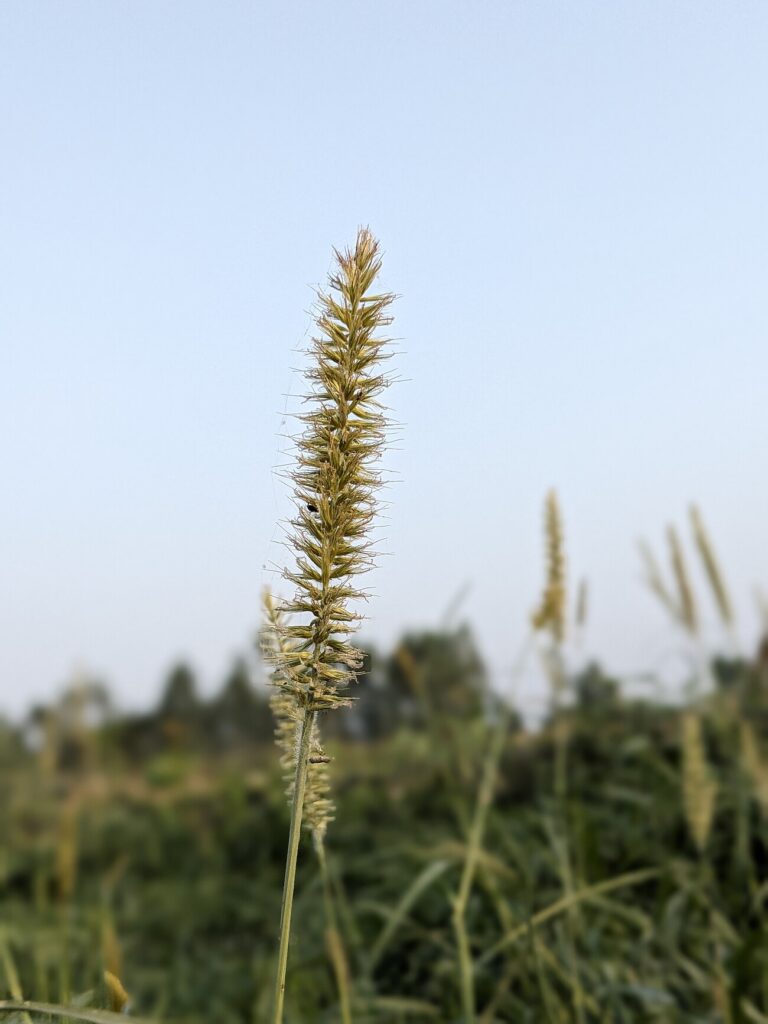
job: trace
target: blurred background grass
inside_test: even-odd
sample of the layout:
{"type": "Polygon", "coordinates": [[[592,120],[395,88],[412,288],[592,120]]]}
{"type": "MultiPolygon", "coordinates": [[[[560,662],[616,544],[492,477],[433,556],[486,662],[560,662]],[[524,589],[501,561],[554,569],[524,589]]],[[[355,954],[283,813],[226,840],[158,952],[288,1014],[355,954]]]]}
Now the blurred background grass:
{"type": "MultiPolygon", "coordinates": [[[[309,841],[302,852],[288,1000],[289,1021],[338,1021],[341,976],[354,1021],[463,1020],[452,911],[465,861],[479,783],[496,726],[505,722],[500,766],[466,909],[478,1021],[768,1021],[768,935],[764,903],[768,888],[768,764],[760,753],[768,733],[768,640],[751,656],[716,656],[690,669],[699,686],[686,707],[630,697],[595,661],[566,672],[566,699],[534,731],[492,689],[468,625],[440,631],[406,635],[391,653],[370,651],[353,710],[327,721],[337,812],[328,840],[330,904],[309,841]],[[555,792],[555,749],[564,734],[568,744],[566,793],[555,792]],[[715,793],[703,832],[697,795],[715,793]],[[698,750],[685,739],[691,715],[698,724],[698,750]]],[[[1,751],[0,970],[5,990],[33,998],[109,1005],[103,970],[121,978],[135,1012],[182,1021],[255,1022],[267,1020],[288,815],[265,686],[246,663],[237,663],[215,697],[202,699],[191,669],[180,663],[168,676],[159,703],[144,714],[118,714],[103,684],[81,677],[56,702],[34,708],[24,721],[3,723],[1,751]]]]}

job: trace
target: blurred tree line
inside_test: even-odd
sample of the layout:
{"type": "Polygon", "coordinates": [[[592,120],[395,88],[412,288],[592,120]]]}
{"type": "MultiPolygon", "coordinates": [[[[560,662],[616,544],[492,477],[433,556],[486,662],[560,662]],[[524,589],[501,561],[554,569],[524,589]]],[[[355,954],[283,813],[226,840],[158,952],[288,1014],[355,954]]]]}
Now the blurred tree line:
{"type": "MultiPolygon", "coordinates": [[[[145,712],[119,712],[105,683],[87,678],[72,683],[54,703],[36,705],[20,725],[0,718],[0,766],[18,764],[20,757],[36,755],[49,773],[93,767],[107,753],[126,763],[141,763],[166,753],[190,753],[219,756],[271,751],[274,723],[269,701],[271,692],[259,662],[237,659],[217,692],[207,699],[201,692],[196,673],[182,661],[169,670],[156,706],[145,712]]],[[[328,716],[323,728],[327,740],[364,743],[382,741],[403,728],[418,731],[460,728],[468,722],[495,717],[503,701],[494,691],[471,629],[464,624],[456,629],[407,633],[388,655],[366,649],[364,669],[352,694],[354,704],[344,715],[328,716]]],[[[625,727],[634,717],[638,728],[646,728],[649,718],[667,717],[664,709],[646,700],[627,700],[618,681],[592,661],[568,679],[569,702],[558,714],[572,719],[572,725],[616,721],[619,711],[625,727]]],[[[751,659],[716,656],[709,667],[716,692],[768,732],[768,638],[751,659]]],[[[515,726],[521,724],[511,708],[506,708],[515,726]]]]}
{"type": "MultiPolygon", "coordinates": [[[[271,691],[259,663],[240,658],[233,665],[218,691],[210,698],[202,694],[196,672],[185,662],[176,663],[166,675],[156,707],[144,712],[119,712],[107,685],[98,680],[83,678],[72,683],[55,702],[36,705],[19,726],[0,720],[0,757],[16,762],[21,752],[36,753],[51,771],[85,768],[98,754],[95,742],[128,762],[142,762],[164,752],[188,752],[223,755],[272,746],[274,724],[269,702],[271,691]]],[[[488,676],[470,628],[466,625],[450,631],[420,632],[405,635],[392,653],[385,655],[366,648],[364,669],[351,695],[355,702],[345,715],[329,716],[324,729],[327,739],[366,742],[384,739],[404,726],[417,730],[424,729],[433,717],[477,718],[492,702],[488,676]]]]}

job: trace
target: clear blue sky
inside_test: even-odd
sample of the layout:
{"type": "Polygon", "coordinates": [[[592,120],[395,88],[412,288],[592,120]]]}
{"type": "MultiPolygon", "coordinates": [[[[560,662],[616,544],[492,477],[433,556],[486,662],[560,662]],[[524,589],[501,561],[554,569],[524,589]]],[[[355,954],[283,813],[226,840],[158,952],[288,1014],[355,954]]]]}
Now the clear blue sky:
{"type": "Polygon", "coordinates": [[[754,634],[750,587],[768,579],[768,406],[768,5],[761,2],[285,2],[9,0],[0,6],[0,556],[0,703],[13,710],[59,686],[78,663],[108,677],[126,704],[146,701],[175,656],[189,656],[210,689],[254,633],[267,565],[282,558],[274,523],[288,506],[272,471],[281,461],[281,417],[296,393],[313,289],[329,269],[331,247],[351,241],[359,223],[369,223],[386,248],[385,284],[402,295],[396,309],[402,382],[390,394],[404,437],[388,463],[402,481],[391,490],[385,561],[375,577],[367,636],[387,642],[405,625],[435,624],[458,587],[473,584],[462,611],[474,621],[495,672],[511,662],[539,587],[541,502],[550,484],[562,493],[573,574],[589,574],[594,608],[588,645],[618,669],[655,667],[676,643],[641,583],[634,541],[641,533],[653,539],[697,497],[717,539],[743,618],[744,639],[754,634]]]}

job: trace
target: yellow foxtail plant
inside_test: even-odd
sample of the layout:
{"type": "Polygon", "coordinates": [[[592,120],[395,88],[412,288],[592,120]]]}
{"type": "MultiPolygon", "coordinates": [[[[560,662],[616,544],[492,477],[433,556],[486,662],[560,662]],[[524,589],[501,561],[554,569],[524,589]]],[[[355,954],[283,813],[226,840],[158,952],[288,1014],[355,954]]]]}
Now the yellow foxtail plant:
{"type": "Polygon", "coordinates": [[[561,511],[556,492],[551,489],[546,497],[544,518],[546,553],[546,573],[544,589],[539,603],[531,618],[533,630],[549,636],[549,649],[543,654],[552,689],[555,718],[555,792],[561,799],[565,794],[567,745],[567,729],[560,716],[565,686],[565,672],[562,649],[566,637],[567,619],[566,566],[564,532],[561,511]]]}
{"type": "Polygon", "coordinates": [[[696,546],[723,626],[732,634],[734,629],[735,617],[728,589],[713,544],[704,524],[700,511],[696,505],[691,505],[689,510],[692,530],[696,546]]]}
{"type": "Polygon", "coordinates": [[[677,604],[679,620],[686,630],[693,636],[697,634],[699,626],[698,612],[692,584],[688,573],[687,566],[678,534],[674,526],[670,525],[667,532],[670,554],[670,559],[677,590],[677,604]]]}
{"type": "MultiPolygon", "coordinates": [[[[544,654],[553,697],[555,758],[554,769],[554,792],[560,806],[560,821],[553,823],[553,839],[558,852],[562,876],[567,898],[573,894],[573,878],[567,851],[567,824],[564,812],[567,793],[567,763],[570,727],[562,712],[567,678],[563,648],[568,630],[566,553],[563,520],[557,494],[554,489],[547,494],[545,508],[546,577],[542,596],[531,620],[534,631],[548,635],[550,645],[544,654]]],[[[575,912],[571,911],[568,918],[567,947],[575,982],[573,990],[575,1019],[579,1024],[584,1022],[584,996],[576,968],[575,939],[575,912]]],[[[586,616],[586,594],[582,615],[586,616]]],[[[581,614],[577,606],[577,622],[581,614]]]]}
{"type": "Polygon", "coordinates": [[[545,531],[547,566],[545,586],[539,605],[532,617],[532,623],[535,629],[549,632],[554,642],[559,645],[564,641],[566,628],[566,574],[563,525],[557,494],[554,490],[550,490],[545,501],[545,531]]]}
{"type": "MultiPolygon", "coordinates": [[[[286,974],[298,848],[307,793],[319,779],[314,769],[326,760],[319,750],[318,715],[350,704],[349,688],[363,665],[362,653],[349,642],[361,619],[353,606],[365,596],[359,578],[373,567],[372,532],[378,507],[377,494],[382,481],[378,467],[389,425],[380,398],[389,382],[385,369],[390,341],[382,331],[392,322],[388,311],[394,296],[375,291],[381,262],[378,243],[368,229],[359,230],[353,249],[336,253],[328,289],[319,295],[307,380],[306,410],[298,417],[304,428],[296,440],[296,460],[291,474],[296,512],[290,524],[289,542],[296,554],[295,564],[284,571],[284,577],[294,588],[294,596],[280,606],[272,625],[278,640],[272,650],[275,690],[289,701],[281,706],[286,730],[293,733],[291,817],[282,904],[273,1018],[275,1024],[283,1021],[286,974]]],[[[326,790],[318,798],[327,823],[331,808],[324,803],[326,790]]]]}
{"type": "MultiPolygon", "coordinates": [[[[680,537],[674,525],[667,527],[667,535],[672,583],[668,586],[650,548],[642,542],[640,546],[648,585],[676,623],[689,637],[696,655],[697,667],[693,685],[693,693],[698,693],[700,684],[708,679],[710,674],[698,601],[689,572],[680,537]]],[[[736,625],[733,605],[714,548],[698,507],[691,504],[689,511],[693,540],[722,624],[728,633],[733,645],[737,648],[736,625]]]]}
{"type": "Polygon", "coordinates": [[[696,601],[683,550],[678,533],[673,524],[667,527],[667,539],[669,551],[669,563],[674,585],[669,586],[650,547],[644,542],[640,541],[640,552],[644,566],[647,585],[666,609],[672,619],[692,637],[696,637],[699,625],[696,601]]]}
{"type": "Polygon", "coordinates": [[[680,613],[676,599],[668,585],[652,549],[646,542],[641,540],[638,545],[645,573],[645,581],[650,590],[657,598],[675,622],[680,622],[680,613]]]}
{"type": "Polygon", "coordinates": [[[682,771],[683,805],[688,830],[699,853],[703,854],[709,838],[714,820],[718,787],[713,771],[707,758],[701,717],[693,709],[685,713],[682,720],[682,771]]]}
{"type": "Polygon", "coordinates": [[[707,678],[708,672],[706,656],[703,644],[697,601],[680,537],[674,525],[669,524],[666,531],[669,555],[669,566],[672,582],[668,584],[649,546],[643,542],[640,543],[640,552],[644,565],[647,585],[665,608],[673,622],[684,631],[690,642],[695,656],[696,666],[690,686],[692,694],[699,694],[702,681],[707,678]]]}

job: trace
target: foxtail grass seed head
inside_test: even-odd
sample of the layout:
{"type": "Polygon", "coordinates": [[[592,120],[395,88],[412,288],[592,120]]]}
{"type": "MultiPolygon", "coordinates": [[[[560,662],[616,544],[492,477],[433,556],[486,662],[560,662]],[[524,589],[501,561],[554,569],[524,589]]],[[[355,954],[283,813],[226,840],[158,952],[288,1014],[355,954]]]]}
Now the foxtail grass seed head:
{"type": "Polygon", "coordinates": [[[548,630],[556,644],[561,644],[565,638],[566,626],[566,589],[564,539],[562,520],[556,492],[552,489],[547,496],[545,506],[545,531],[547,558],[547,571],[545,587],[539,606],[532,616],[532,624],[535,630],[548,630]]]}
{"type": "Polygon", "coordinates": [[[674,527],[670,525],[667,531],[671,563],[677,590],[677,605],[679,622],[692,634],[696,634],[698,630],[698,616],[695,599],[682,548],[677,532],[674,527]]]}
{"type": "Polygon", "coordinates": [[[102,960],[105,970],[116,977],[120,977],[122,973],[122,952],[120,944],[111,915],[105,914],[102,921],[101,936],[101,942],[102,960]]]}
{"type": "MultiPolygon", "coordinates": [[[[327,758],[322,748],[319,721],[314,718],[303,810],[303,824],[309,829],[316,845],[322,845],[329,824],[333,819],[335,807],[329,795],[331,786],[327,758]]],[[[281,754],[280,762],[283,769],[289,805],[293,799],[298,748],[298,724],[305,712],[292,689],[281,688],[278,683],[273,691],[270,704],[275,721],[275,739],[281,754]]],[[[266,657],[274,666],[277,673],[284,662],[288,642],[284,636],[283,617],[269,590],[264,590],[263,600],[266,623],[262,636],[262,646],[266,657]]]]}
{"type": "MultiPolygon", "coordinates": [[[[309,829],[316,845],[322,845],[329,824],[333,819],[335,807],[329,795],[331,787],[328,766],[328,759],[323,750],[320,740],[318,719],[313,722],[309,761],[303,808],[303,824],[309,829]]],[[[286,792],[290,804],[293,798],[297,754],[298,716],[304,713],[292,695],[276,690],[271,697],[270,703],[276,723],[275,731],[276,741],[281,751],[281,764],[285,770],[286,792]]]]}
{"type": "Polygon", "coordinates": [[[125,1009],[130,1001],[130,997],[119,978],[109,970],[104,970],[103,975],[108,997],[110,1010],[116,1013],[122,1013],[125,1009]]]}
{"type": "Polygon", "coordinates": [[[296,564],[283,574],[296,590],[283,609],[291,618],[280,630],[288,642],[280,654],[274,684],[295,696],[301,708],[319,712],[350,703],[345,692],[362,667],[362,654],[348,642],[361,618],[352,606],[366,596],[358,581],[374,564],[371,535],[378,507],[377,495],[381,482],[378,464],[386,441],[388,422],[380,399],[389,382],[384,370],[390,340],[381,332],[391,323],[392,294],[376,292],[374,288],[381,264],[378,244],[368,229],[360,229],[353,249],[336,253],[336,267],[330,277],[328,290],[319,295],[310,366],[305,375],[308,386],[307,411],[298,416],[304,427],[296,443],[296,464],[292,474],[296,512],[291,522],[290,542],[296,553],[296,564]]]}
{"type": "Polygon", "coordinates": [[[652,592],[664,606],[674,621],[680,622],[680,612],[674,596],[667,586],[658,563],[649,545],[645,541],[640,541],[639,548],[645,572],[646,583],[652,592]]]}
{"type": "MultiPolygon", "coordinates": [[[[384,371],[390,341],[382,331],[392,322],[388,311],[394,296],[373,290],[381,265],[378,244],[368,229],[360,229],[353,249],[335,253],[336,263],[327,291],[319,294],[307,379],[306,411],[298,417],[304,427],[296,442],[296,461],[291,475],[294,491],[295,515],[290,524],[289,541],[295,552],[295,563],[283,576],[293,587],[293,598],[282,605],[274,632],[279,642],[271,644],[276,692],[287,699],[278,703],[278,740],[295,751],[295,786],[291,800],[291,819],[282,902],[272,1024],[282,1024],[299,836],[306,801],[312,802],[310,770],[325,763],[315,731],[318,713],[351,703],[347,691],[363,666],[363,654],[349,642],[361,619],[353,605],[366,596],[359,579],[375,564],[371,533],[378,509],[377,494],[382,482],[378,466],[389,426],[380,397],[390,382],[384,371]],[[296,739],[290,740],[292,721],[296,739]]],[[[314,830],[318,851],[322,856],[322,833],[329,816],[327,788],[322,775],[314,796],[318,818],[314,830]]]]}
{"type": "Polygon", "coordinates": [[[713,823],[718,787],[707,759],[704,742],[701,719],[695,711],[688,711],[682,717],[682,749],[683,801],[685,817],[689,832],[699,852],[703,852],[706,847],[713,823]]]}
{"type": "Polygon", "coordinates": [[[734,620],[733,609],[725,582],[712,544],[703,522],[698,506],[692,505],[690,509],[691,522],[694,538],[721,620],[726,627],[732,626],[734,620]]]}

